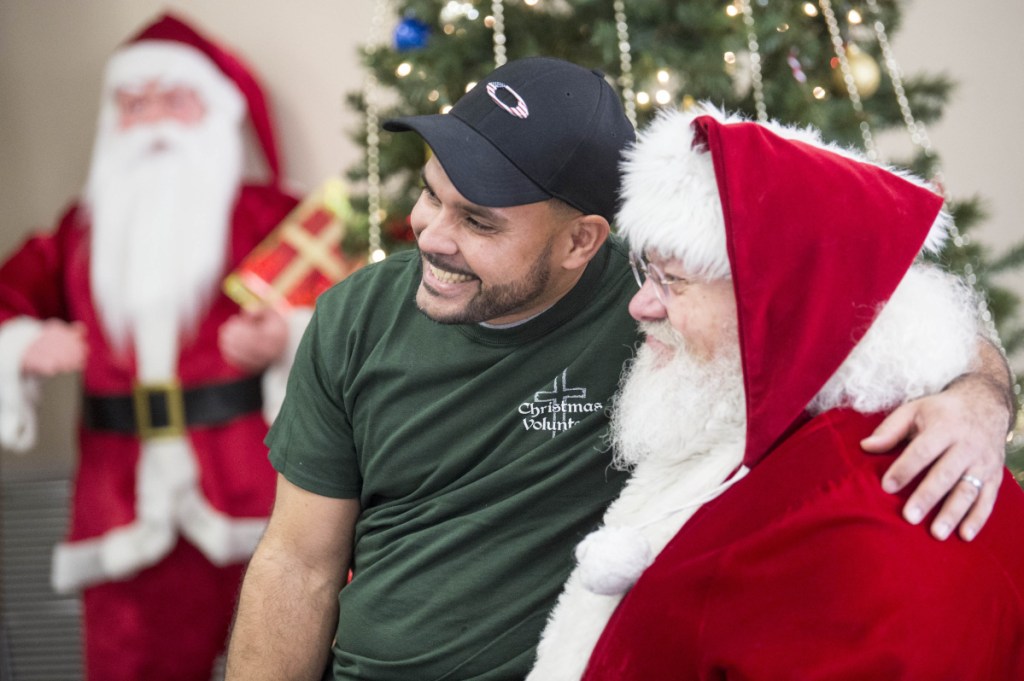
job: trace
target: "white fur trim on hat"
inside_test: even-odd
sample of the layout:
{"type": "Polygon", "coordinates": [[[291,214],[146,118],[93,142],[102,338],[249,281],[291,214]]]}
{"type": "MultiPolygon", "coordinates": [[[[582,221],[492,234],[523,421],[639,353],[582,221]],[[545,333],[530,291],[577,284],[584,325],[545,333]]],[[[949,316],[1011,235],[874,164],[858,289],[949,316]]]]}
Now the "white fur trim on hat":
{"type": "MultiPolygon", "coordinates": [[[[694,146],[693,121],[702,116],[709,116],[723,123],[749,122],[741,116],[726,113],[708,103],[702,103],[688,111],[664,110],[638,136],[636,143],[624,153],[622,203],[616,221],[619,233],[627,239],[634,250],[657,253],[662,257],[680,259],[691,274],[714,279],[728,277],[730,273],[723,214],[712,157],[703,145],[694,146]]],[[[859,152],[822,141],[820,133],[812,127],[787,126],[774,121],[761,124],[779,137],[799,141],[863,163],[872,163],[859,152]]],[[[937,217],[923,249],[935,253],[940,249],[952,224],[951,216],[943,210],[937,217]]],[[[885,169],[917,185],[934,190],[928,183],[902,170],[885,169]]]]}
{"type": "MultiPolygon", "coordinates": [[[[694,132],[691,123],[700,115],[713,112],[699,108],[685,112],[665,110],[638,136],[637,142],[626,151],[623,165],[623,200],[616,222],[620,233],[626,237],[634,250],[657,253],[663,257],[683,260],[692,273],[713,278],[727,277],[730,272],[726,246],[724,221],[712,159],[706,149],[693,147],[694,132]]],[[[721,120],[743,120],[737,117],[727,118],[721,120]]]]}

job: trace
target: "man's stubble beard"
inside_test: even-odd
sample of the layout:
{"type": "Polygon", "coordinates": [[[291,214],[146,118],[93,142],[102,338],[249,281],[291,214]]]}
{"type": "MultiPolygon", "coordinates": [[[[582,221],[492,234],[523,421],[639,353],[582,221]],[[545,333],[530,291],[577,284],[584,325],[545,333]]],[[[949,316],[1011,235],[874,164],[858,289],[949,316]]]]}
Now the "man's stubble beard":
{"type": "Polygon", "coordinates": [[[668,361],[658,350],[644,344],[625,368],[613,405],[609,437],[616,467],[629,470],[642,461],[653,457],[677,461],[704,454],[721,445],[742,442],[745,437],[745,400],[738,344],[716,348],[716,355],[708,360],[698,358],[686,348],[685,340],[664,321],[653,324],[641,324],[641,328],[676,350],[668,361]]]}
{"type": "Polygon", "coordinates": [[[420,284],[426,291],[417,292],[417,307],[426,316],[436,322],[444,324],[472,324],[485,322],[528,309],[546,294],[551,278],[549,261],[553,248],[554,238],[546,243],[542,253],[538,256],[525,276],[518,280],[499,285],[484,287],[481,281],[477,280],[479,289],[461,310],[445,314],[441,314],[429,311],[428,306],[421,303],[420,296],[432,296],[433,294],[425,283],[420,284]]]}

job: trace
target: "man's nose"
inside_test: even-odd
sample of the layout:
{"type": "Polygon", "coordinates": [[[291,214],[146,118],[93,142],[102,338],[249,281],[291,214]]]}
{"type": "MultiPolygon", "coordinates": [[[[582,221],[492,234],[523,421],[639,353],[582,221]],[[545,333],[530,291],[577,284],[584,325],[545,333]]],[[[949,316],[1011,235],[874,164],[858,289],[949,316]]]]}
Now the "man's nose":
{"type": "Polygon", "coordinates": [[[660,299],[655,290],[656,284],[652,279],[648,278],[631,300],[628,308],[631,316],[638,321],[654,321],[662,319],[667,315],[667,309],[660,299]]]}
{"type": "Polygon", "coordinates": [[[459,251],[455,236],[454,216],[442,209],[434,212],[418,230],[414,229],[420,249],[432,253],[453,255],[459,251]]]}

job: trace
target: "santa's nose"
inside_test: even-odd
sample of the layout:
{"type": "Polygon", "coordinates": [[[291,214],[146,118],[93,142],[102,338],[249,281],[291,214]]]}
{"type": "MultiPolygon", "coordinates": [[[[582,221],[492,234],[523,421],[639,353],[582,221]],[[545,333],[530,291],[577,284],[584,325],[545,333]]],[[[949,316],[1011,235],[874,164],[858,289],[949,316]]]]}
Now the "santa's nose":
{"type": "Polygon", "coordinates": [[[166,87],[150,82],[143,89],[135,91],[121,90],[116,93],[120,129],[128,129],[137,125],[148,125],[166,121],[172,121],[189,126],[197,124],[202,120],[205,114],[205,108],[201,99],[194,89],[183,86],[166,87]]]}
{"type": "Polygon", "coordinates": [[[647,278],[639,290],[632,298],[629,305],[629,313],[636,321],[655,321],[665,318],[667,311],[655,290],[656,284],[652,278],[647,278]]]}

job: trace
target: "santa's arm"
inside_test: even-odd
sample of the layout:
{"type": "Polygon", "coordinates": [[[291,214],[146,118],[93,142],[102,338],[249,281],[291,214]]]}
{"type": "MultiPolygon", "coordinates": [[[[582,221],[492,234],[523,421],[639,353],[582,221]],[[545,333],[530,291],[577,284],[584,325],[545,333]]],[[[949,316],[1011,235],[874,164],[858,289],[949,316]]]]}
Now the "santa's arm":
{"type": "Polygon", "coordinates": [[[39,379],[83,370],[88,352],[85,328],[80,322],[67,322],[56,319],[40,320],[27,316],[19,316],[0,324],[0,446],[19,453],[27,451],[35,445],[37,434],[36,412],[39,393],[39,379]]]}
{"type": "MultiPolygon", "coordinates": [[[[31,448],[36,442],[36,404],[38,397],[38,376],[59,373],[66,359],[74,359],[60,348],[56,350],[56,362],[50,362],[47,357],[54,359],[54,353],[45,351],[51,344],[43,342],[48,336],[47,332],[67,326],[61,319],[67,316],[62,287],[61,240],[71,231],[74,212],[70,211],[65,217],[59,230],[53,234],[32,236],[0,266],[0,447],[22,452],[31,448]],[[54,371],[36,371],[50,364],[54,371]]],[[[82,336],[76,330],[73,335],[82,336]]]]}
{"type": "Polygon", "coordinates": [[[25,452],[35,445],[37,434],[36,407],[39,393],[38,378],[21,373],[22,360],[27,350],[40,335],[42,322],[30,317],[17,317],[0,324],[0,447],[17,452],[25,452]]]}
{"type": "Polygon", "coordinates": [[[904,517],[911,523],[919,522],[940,503],[944,502],[931,525],[931,532],[937,539],[946,539],[959,524],[959,535],[968,542],[975,537],[991,514],[1003,472],[1008,424],[1012,428],[1015,411],[1010,370],[1001,352],[988,341],[980,341],[978,368],[956,379],[941,393],[910,402],[893,411],[862,445],[869,452],[886,452],[908,437],[909,444],[884,475],[882,485],[887,492],[898,492],[927,469],[926,474],[904,506],[904,517]]]}
{"type": "Polygon", "coordinates": [[[86,228],[82,221],[81,208],[74,205],[63,213],[56,231],[34,234],[25,240],[0,266],[0,324],[20,315],[41,319],[54,318],[68,320],[68,313],[64,274],[66,270],[65,254],[81,245],[83,232],[86,228]]]}

